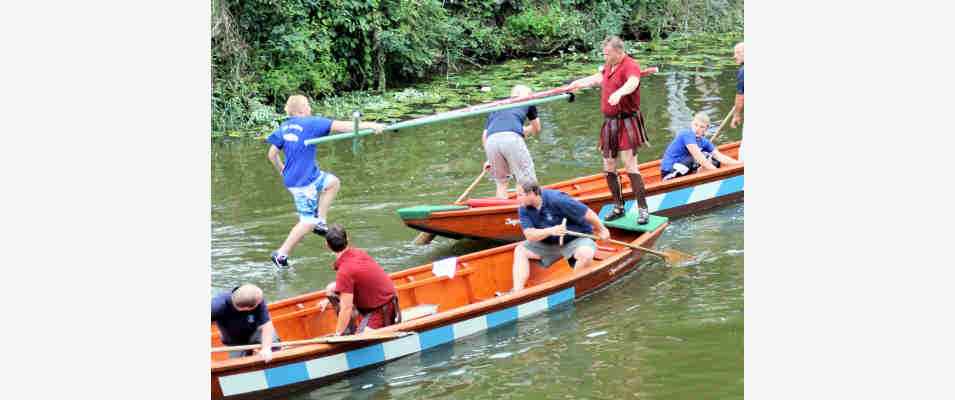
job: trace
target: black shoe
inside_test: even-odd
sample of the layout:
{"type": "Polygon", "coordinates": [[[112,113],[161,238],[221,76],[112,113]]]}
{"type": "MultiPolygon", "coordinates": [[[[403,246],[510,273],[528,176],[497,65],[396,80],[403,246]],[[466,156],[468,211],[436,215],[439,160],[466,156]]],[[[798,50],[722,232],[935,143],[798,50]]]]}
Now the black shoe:
{"type": "Polygon", "coordinates": [[[648,223],[649,219],[649,214],[648,209],[644,208],[639,208],[639,214],[637,220],[637,224],[640,225],[644,225],[648,223]]]}
{"type": "Polygon", "coordinates": [[[624,216],[626,212],[625,208],[623,206],[617,205],[616,205],[610,214],[609,214],[603,219],[606,221],[611,221],[619,218],[624,216]]]}
{"type": "Polygon", "coordinates": [[[288,258],[284,256],[279,256],[278,252],[272,252],[270,257],[273,264],[278,268],[285,268],[289,267],[288,258]]]}
{"type": "Polygon", "coordinates": [[[313,229],[313,233],[316,233],[315,234],[323,237],[327,234],[328,230],[327,224],[324,222],[318,222],[314,228],[313,229]]]}

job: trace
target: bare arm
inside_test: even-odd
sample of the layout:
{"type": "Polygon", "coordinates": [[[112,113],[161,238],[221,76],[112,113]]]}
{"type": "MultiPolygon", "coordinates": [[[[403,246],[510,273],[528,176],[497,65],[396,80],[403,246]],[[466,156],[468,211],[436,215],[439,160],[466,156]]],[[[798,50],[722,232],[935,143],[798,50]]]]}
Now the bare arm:
{"type": "Polygon", "coordinates": [[[336,328],[335,335],[342,335],[347,328],[352,316],[353,308],[353,301],[354,297],[353,293],[340,293],[340,309],[336,328]]]}
{"type": "Polygon", "coordinates": [[[526,239],[532,241],[540,241],[545,239],[550,236],[560,236],[561,234],[560,230],[561,226],[557,225],[552,227],[540,229],[536,228],[531,228],[523,229],[523,233],[526,239]]]}
{"type": "MultiPolygon", "coordinates": [[[[350,121],[345,121],[333,120],[331,126],[331,131],[335,133],[345,133],[352,132],[354,127],[354,122],[350,121]]],[[[359,130],[368,129],[374,129],[376,134],[381,132],[385,127],[385,125],[373,122],[359,122],[359,130]]]]}
{"type": "Polygon", "coordinates": [[[602,74],[598,72],[592,75],[574,81],[568,86],[572,91],[597,85],[602,83],[602,74]]]}
{"type": "Polygon", "coordinates": [[[734,165],[741,164],[742,162],[732,158],[719,152],[719,151],[715,149],[712,153],[714,158],[715,158],[721,163],[727,165],[734,165]]]}
{"type": "Polygon", "coordinates": [[[621,97],[629,94],[633,92],[639,86],[640,78],[637,76],[630,76],[623,86],[609,96],[608,101],[609,105],[617,105],[621,97]]]}
{"type": "Polygon", "coordinates": [[[542,128],[540,122],[540,118],[535,118],[537,119],[532,120],[528,125],[523,127],[524,132],[529,136],[532,135],[539,134],[542,128]]]}
{"type": "Polygon", "coordinates": [[[706,159],[702,152],[697,144],[693,143],[694,144],[686,144],[687,149],[690,153],[696,162],[701,165],[704,169],[711,170],[717,169],[710,161],[706,159]]]}
{"type": "Polygon", "coordinates": [[[735,110],[733,118],[731,122],[731,127],[736,128],[739,123],[743,122],[744,94],[737,94],[735,98],[735,110]]]}
{"type": "Polygon", "coordinates": [[[268,158],[273,165],[281,175],[284,169],[284,164],[279,155],[279,150],[275,145],[271,145],[268,151],[268,158]]]}
{"type": "Polygon", "coordinates": [[[482,134],[482,147],[486,148],[487,135],[488,133],[486,129],[485,129],[482,134]]]}
{"type": "Polygon", "coordinates": [[[600,220],[599,216],[592,210],[588,209],[587,213],[585,215],[585,220],[590,223],[594,230],[597,236],[603,239],[609,239],[610,235],[609,230],[604,226],[600,220]]]}

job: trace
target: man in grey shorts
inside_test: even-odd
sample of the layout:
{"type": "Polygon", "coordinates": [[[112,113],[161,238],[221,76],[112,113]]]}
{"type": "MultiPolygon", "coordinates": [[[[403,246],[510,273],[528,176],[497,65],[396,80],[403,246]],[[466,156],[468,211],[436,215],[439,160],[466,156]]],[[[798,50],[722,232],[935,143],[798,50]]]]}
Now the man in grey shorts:
{"type": "Polygon", "coordinates": [[[548,267],[562,257],[575,260],[574,268],[586,268],[592,262],[597,246],[591,238],[566,237],[562,246],[558,239],[569,231],[591,234],[596,231],[596,236],[607,240],[610,236],[610,232],[602,223],[598,215],[584,204],[562,192],[549,189],[542,189],[535,181],[518,184],[518,197],[521,205],[518,210],[519,217],[524,235],[527,240],[515,247],[513,266],[513,279],[514,285],[512,292],[522,290],[529,276],[529,259],[540,260],[542,267],[548,267]],[[567,222],[566,227],[562,224],[565,218],[567,222]]]}
{"type": "MultiPolygon", "coordinates": [[[[511,176],[515,178],[518,184],[525,182],[537,180],[533,162],[524,140],[525,134],[529,135],[538,134],[541,130],[541,125],[535,106],[526,106],[493,112],[488,117],[482,139],[488,160],[484,167],[489,169],[496,184],[496,197],[506,199],[508,181],[511,176]],[[523,126],[525,121],[529,122],[528,126],[523,126]]],[[[529,87],[522,85],[517,85],[512,88],[511,96],[515,98],[527,96],[533,93],[529,87]]]]}

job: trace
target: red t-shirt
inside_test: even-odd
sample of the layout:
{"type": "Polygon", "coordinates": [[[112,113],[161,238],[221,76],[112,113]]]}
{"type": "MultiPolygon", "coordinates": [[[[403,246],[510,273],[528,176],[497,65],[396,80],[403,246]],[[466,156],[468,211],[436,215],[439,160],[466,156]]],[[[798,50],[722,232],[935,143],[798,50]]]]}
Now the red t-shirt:
{"type": "Polygon", "coordinates": [[[625,54],[621,61],[613,72],[610,64],[605,64],[602,72],[601,95],[601,111],[606,116],[614,116],[621,112],[634,112],[638,110],[640,106],[640,86],[630,94],[622,97],[616,106],[611,106],[608,102],[609,96],[623,86],[630,77],[640,77],[640,67],[638,62],[625,54]]]}
{"type": "Polygon", "coordinates": [[[337,270],[336,279],[336,290],[342,293],[352,293],[354,297],[354,304],[360,310],[369,310],[380,306],[391,300],[395,293],[395,287],[389,276],[376,261],[363,250],[355,248],[347,248],[334,264],[337,270]]]}

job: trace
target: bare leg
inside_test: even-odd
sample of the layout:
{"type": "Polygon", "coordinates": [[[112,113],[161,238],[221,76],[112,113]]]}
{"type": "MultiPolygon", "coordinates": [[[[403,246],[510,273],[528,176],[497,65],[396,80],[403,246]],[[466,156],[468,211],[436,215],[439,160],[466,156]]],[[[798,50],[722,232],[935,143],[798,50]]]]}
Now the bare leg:
{"type": "Polygon", "coordinates": [[[495,180],[496,186],[496,197],[502,199],[507,199],[507,181],[499,181],[495,180]]]}
{"type": "Polygon", "coordinates": [[[717,151],[713,152],[713,154],[714,159],[715,158],[721,163],[725,165],[736,165],[741,163],[741,162],[734,159],[717,151]]]}
{"type": "Polygon", "coordinates": [[[523,243],[522,243],[514,248],[514,259],[512,271],[514,284],[512,292],[516,292],[523,289],[529,276],[529,259],[539,260],[540,256],[525,248],[523,243]]]}
{"type": "Polygon", "coordinates": [[[302,238],[313,230],[316,224],[299,221],[291,230],[287,238],[278,251],[281,254],[287,256],[291,254],[291,250],[300,242],[302,238]]]}
{"type": "Polygon", "coordinates": [[[322,194],[320,197],[318,209],[319,217],[322,221],[326,219],[328,210],[332,202],[336,196],[340,188],[340,180],[334,176],[329,176],[326,180],[322,194]]]}
{"type": "Polygon", "coordinates": [[[574,267],[575,271],[580,270],[589,266],[593,259],[595,253],[594,249],[590,247],[583,246],[577,248],[574,253],[574,258],[577,260],[574,267]]]}
{"type": "Polygon", "coordinates": [[[619,153],[619,157],[623,162],[627,172],[630,173],[639,173],[637,158],[636,154],[631,150],[621,150],[619,153]]]}

